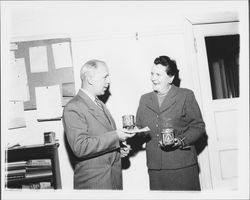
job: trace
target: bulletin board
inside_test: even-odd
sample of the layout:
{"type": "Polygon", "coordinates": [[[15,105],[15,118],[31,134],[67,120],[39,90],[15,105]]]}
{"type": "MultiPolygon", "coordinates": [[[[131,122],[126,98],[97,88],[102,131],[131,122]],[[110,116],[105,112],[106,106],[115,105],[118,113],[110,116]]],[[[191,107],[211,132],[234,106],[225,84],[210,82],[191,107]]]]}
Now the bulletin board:
{"type": "Polygon", "coordinates": [[[37,87],[41,87],[45,86],[47,87],[52,86],[59,85],[60,89],[61,101],[63,107],[75,94],[75,83],[74,79],[73,66],[72,51],[71,42],[70,38],[55,38],[57,39],[36,40],[30,41],[26,41],[14,42],[17,48],[14,51],[14,56],[17,60],[23,57],[24,61],[26,70],[29,99],[26,101],[24,101],[24,110],[32,110],[37,109],[37,103],[35,91],[37,87]],[[39,67],[34,68],[34,63],[39,67]],[[65,61],[66,57],[69,56],[65,61]]]}

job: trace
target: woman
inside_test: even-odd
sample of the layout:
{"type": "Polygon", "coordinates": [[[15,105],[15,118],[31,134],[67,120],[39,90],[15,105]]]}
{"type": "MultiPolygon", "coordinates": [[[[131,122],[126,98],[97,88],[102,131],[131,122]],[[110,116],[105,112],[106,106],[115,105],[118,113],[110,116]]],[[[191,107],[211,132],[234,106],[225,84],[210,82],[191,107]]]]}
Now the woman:
{"type": "Polygon", "coordinates": [[[138,127],[149,127],[151,131],[149,133],[146,145],[147,164],[151,190],[200,190],[199,175],[196,150],[194,144],[205,132],[205,127],[199,107],[192,91],[188,89],[180,88],[175,85],[179,81],[178,74],[179,70],[177,68],[175,61],[170,59],[168,56],[160,56],[154,60],[154,64],[151,71],[151,77],[153,92],[142,95],[140,101],[136,117],[136,123],[138,127]],[[161,132],[167,126],[171,126],[174,130],[174,143],[170,145],[164,146],[161,138],[161,132]]]}

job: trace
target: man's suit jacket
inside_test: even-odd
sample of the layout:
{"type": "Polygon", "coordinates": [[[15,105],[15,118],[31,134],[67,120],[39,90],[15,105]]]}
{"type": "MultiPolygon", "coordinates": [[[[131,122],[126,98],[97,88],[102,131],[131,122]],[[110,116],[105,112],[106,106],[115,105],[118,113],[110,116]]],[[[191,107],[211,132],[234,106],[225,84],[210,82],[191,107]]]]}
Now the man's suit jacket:
{"type": "Polygon", "coordinates": [[[116,126],[114,120],[104,104],[102,103],[107,116],[107,118],[103,112],[83,91],[79,90],[78,94],[65,106],[63,113],[63,122],[64,128],[68,142],[73,152],[77,159],[76,160],[74,172],[74,189],[122,189],[122,182],[121,159],[119,149],[119,138],[115,132],[116,126]]]}
{"type": "Polygon", "coordinates": [[[143,127],[148,126],[151,130],[149,134],[150,138],[146,145],[147,165],[149,169],[174,169],[183,168],[197,163],[197,156],[194,144],[205,132],[205,127],[199,107],[191,90],[176,87],[173,84],[160,108],[159,106],[157,96],[155,92],[152,92],[142,95],[137,112],[136,119],[137,126],[143,127]],[[173,149],[164,150],[160,148],[159,143],[161,139],[161,131],[164,125],[168,121],[170,121],[176,130],[176,136],[184,140],[185,145],[190,145],[190,148],[184,149],[175,148],[173,149]]]}

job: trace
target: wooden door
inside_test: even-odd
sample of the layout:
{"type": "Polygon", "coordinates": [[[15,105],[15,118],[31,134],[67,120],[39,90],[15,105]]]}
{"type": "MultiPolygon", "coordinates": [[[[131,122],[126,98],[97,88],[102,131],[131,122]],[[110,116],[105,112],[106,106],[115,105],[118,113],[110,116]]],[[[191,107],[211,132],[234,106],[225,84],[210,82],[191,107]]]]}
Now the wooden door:
{"type": "Polygon", "coordinates": [[[233,190],[237,189],[238,169],[238,144],[237,146],[238,133],[239,97],[240,99],[239,88],[239,38],[238,25],[237,21],[232,23],[220,23],[212,24],[194,25],[194,31],[196,51],[198,67],[198,74],[200,78],[200,83],[203,109],[203,116],[206,123],[206,129],[208,137],[208,148],[210,165],[210,169],[212,180],[212,189],[228,189],[233,190]]]}

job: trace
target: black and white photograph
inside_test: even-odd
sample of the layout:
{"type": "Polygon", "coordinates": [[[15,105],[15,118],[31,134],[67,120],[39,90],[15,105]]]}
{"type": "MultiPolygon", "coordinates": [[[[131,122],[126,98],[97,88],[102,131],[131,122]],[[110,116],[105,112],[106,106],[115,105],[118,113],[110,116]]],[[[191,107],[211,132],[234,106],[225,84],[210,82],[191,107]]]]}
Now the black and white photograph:
{"type": "Polygon", "coordinates": [[[247,0],[195,1],[184,0],[146,1],[127,1],[1,1],[1,175],[1,198],[5,200],[104,199],[249,199],[249,4],[247,0]]]}

